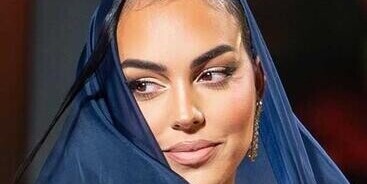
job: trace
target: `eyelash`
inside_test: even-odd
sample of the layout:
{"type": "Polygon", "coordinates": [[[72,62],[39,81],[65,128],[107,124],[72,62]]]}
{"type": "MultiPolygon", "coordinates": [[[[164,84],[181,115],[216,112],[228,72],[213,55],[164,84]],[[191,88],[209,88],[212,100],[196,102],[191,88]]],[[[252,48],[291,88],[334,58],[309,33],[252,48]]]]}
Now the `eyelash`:
{"type": "MultiPolygon", "coordinates": [[[[232,67],[226,66],[228,67],[215,67],[207,69],[202,72],[197,76],[195,81],[201,83],[207,87],[211,89],[218,90],[225,89],[228,85],[229,79],[237,69],[238,68],[230,66],[232,67]],[[210,73],[212,78],[214,73],[215,74],[224,75],[223,78],[218,81],[214,82],[210,81],[205,82],[201,82],[204,76],[210,73]]],[[[139,92],[137,91],[139,87],[146,87],[144,88],[151,86],[161,88],[165,87],[164,86],[152,81],[144,79],[138,79],[134,80],[131,80],[127,82],[130,89],[133,93],[136,98],[141,101],[149,100],[155,97],[160,94],[163,90],[159,89],[154,92],[139,92]],[[143,86],[137,86],[139,85],[145,85],[143,86]]]]}
{"type": "Polygon", "coordinates": [[[227,88],[228,83],[228,79],[232,76],[236,69],[236,67],[214,67],[216,68],[211,68],[203,71],[198,77],[198,82],[200,82],[200,81],[204,75],[209,74],[217,74],[224,75],[224,78],[216,82],[208,81],[210,82],[203,82],[203,84],[210,88],[218,90],[227,88]]]}
{"type": "Polygon", "coordinates": [[[136,80],[128,81],[128,85],[130,89],[138,100],[142,100],[142,101],[151,99],[153,98],[161,92],[163,90],[159,90],[155,92],[137,92],[138,88],[143,86],[139,86],[139,85],[144,84],[146,88],[147,87],[151,86],[156,87],[163,87],[162,85],[158,84],[155,82],[144,79],[138,79],[136,80]]]}

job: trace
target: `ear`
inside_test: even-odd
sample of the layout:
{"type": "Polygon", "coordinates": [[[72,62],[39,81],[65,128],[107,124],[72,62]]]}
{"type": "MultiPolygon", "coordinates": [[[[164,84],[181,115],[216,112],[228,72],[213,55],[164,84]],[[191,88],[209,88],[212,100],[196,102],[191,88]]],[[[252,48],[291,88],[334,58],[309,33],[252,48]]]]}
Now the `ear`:
{"type": "Polygon", "coordinates": [[[257,93],[257,98],[260,99],[263,97],[265,87],[266,79],[264,72],[259,56],[256,56],[253,66],[254,70],[255,81],[255,85],[257,93]]]}

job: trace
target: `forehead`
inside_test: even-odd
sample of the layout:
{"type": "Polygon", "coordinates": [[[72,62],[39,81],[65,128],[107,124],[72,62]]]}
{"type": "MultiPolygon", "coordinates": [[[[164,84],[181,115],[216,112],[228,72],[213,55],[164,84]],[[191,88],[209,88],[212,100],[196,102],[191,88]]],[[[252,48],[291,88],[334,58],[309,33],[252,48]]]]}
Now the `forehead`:
{"type": "Polygon", "coordinates": [[[120,18],[117,30],[117,38],[120,56],[122,59],[129,58],[133,58],[153,60],[170,60],[179,58],[184,59],[190,59],[205,52],[210,49],[222,44],[226,44],[231,45],[236,48],[240,38],[240,29],[233,16],[223,9],[219,9],[209,5],[205,0],[173,0],[169,1],[160,1],[142,5],[137,4],[125,9],[120,18]]]}

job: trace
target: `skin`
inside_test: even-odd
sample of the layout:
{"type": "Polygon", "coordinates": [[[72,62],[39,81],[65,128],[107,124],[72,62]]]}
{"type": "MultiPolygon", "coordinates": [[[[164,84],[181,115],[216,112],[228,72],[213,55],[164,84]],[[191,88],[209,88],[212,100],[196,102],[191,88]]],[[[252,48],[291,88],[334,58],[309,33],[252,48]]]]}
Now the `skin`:
{"type": "Polygon", "coordinates": [[[117,29],[117,39],[120,59],[123,67],[123,73],[131,85],[132,91],[145,118],[162,150],[181,142],[198,140],[203,139],[221,143],[207,162],[191,166],[179,164],[164,154],[172,170],[173,170],[191,183],[234,183],[236,169],[248,150],[252,139],[256,99],[262,93],[263,79],[262,71],[258,60],[254,65],[244,48],[241,31],[233,16],[225,11],[214,8],[202,0],[176,0],[164,2],[156,2],[147,6],[135,5],[125,10],[121,15],[117,29]],[[215,57],[203,61],[201,65],[194,68],[190,68],[194,60],[211,50],[222,46],[226,48],[223,52],[215,57]],[[165,67],[166,71],[155,71],[150,69],[142,68],[135,63],[131,64],[132,59],[158,64],[165,67]],[[229,67],[232,73],[228,74],[229,67]]]}

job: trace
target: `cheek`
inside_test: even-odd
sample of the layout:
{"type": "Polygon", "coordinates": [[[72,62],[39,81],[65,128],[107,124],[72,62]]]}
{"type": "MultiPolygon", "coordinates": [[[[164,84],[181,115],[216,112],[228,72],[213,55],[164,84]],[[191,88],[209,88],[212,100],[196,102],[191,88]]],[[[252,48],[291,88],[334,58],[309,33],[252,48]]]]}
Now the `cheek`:
{"type": "Polygon", "coordinates": [[[228,161],[220,165],[229,169],[227,171],[234,171],[230,169],[236,168],[245,155],[250,146],[252,138],[256,99],[256,91],[252,76],[248,76],[237,79],[229,85],[229,88],[220,92],[213,92],[210,96],[211,99],[206,99],[205,106],[208,129],[211,133],[217,135],[225,140],[225,144],[221,153],[221,157],[228,161]]]}
{"type": "Polygon", "coordinates": [[[251,80],[244,78],[240,78],[235,82],[230,85],[229,89],[220,93],[211,95],[216,100],[206,100],[207,104],[205,106],[207,109],[206,115],[208,122],[211,122],[217,126],[224,134],[238,133],[243,136],[247,131],[249,126],[253,120],[256,95],[254,84],[251,80]]]}
{"type": "Polygon", "coordinates": [[[170,107],[169,106],[166,101],[168,101],[165,99],[153,99],[152,101],[140,102],[138,102],[139,108],[141,109],[142,113],[150,128],[154,136],[158,139],[159,139],[161,134],[163,134],[165,130],[169,127],[166,117],[168,116],[167,111],[168,113],[167,107],[170,107]]]}

